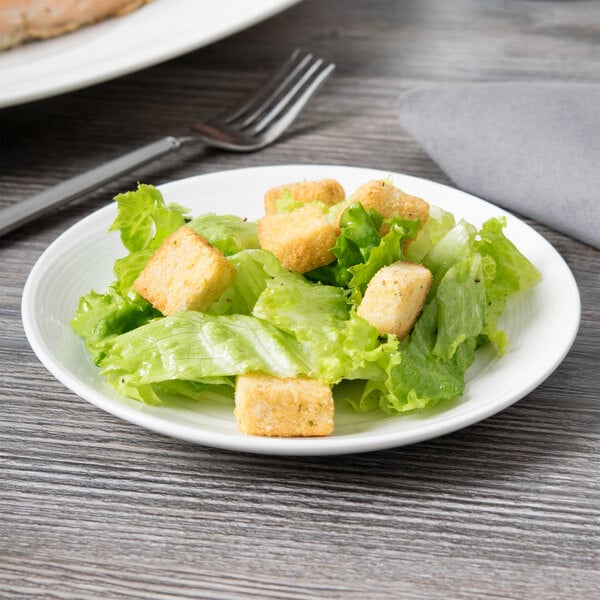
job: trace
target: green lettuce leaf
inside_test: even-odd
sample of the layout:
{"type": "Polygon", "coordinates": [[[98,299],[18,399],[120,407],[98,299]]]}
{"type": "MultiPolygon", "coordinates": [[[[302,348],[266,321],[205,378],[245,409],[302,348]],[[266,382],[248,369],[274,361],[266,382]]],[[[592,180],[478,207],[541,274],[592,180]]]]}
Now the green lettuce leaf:
{"type": "Polygon", "coordinates": [[[106,345],[106,352],[100,363],[103,376],[125,395],[152,403],[160,401],[155,385],[171,381],[189,381],[215,385],[215,378],[229,377],[251,371],[262,371],[280,377],[290,377],[301,373],[312,374],[311,358],[305,348],[292,336],[269,323],[246,315],[211,315],[189,311],[154,320],[138,328],[111,339],[106,345]]]}
{"type": "MultiPolygon", "coordinates": [[[[422,262],[432,271],[435,279],[426,304],[409,338],[401,343],[397,355],[390,354],[386,380],[373,379],[364,383],[361,393],[348,400],[356,410],[369,410],[378,406],[388,413],[395,414],[434,406],[440,401],[456,399],[464,392],[464,374],[474,360],[476,347],[493,341],[501,355],[505,350],[507,343],[505,334],[497,329],[498,318],[504,309],[510,295],[528,288],[539,280],[539,272],[504,235],[505,219],[499,218],[487,221],[479,231],[463,220],[448,230],[451,221],[446,219],[446,224],[435,228],[436,232],[446,231],[427,252],[423,246],[419,252],[424,254],[422,262]]],[[[431,242],[435,237],[429,232],[427,237],[431,242]]]]}
{"type": "Polygon", "coordinates": [[[121,240],[125,248],[131,252],[153,248],[157,248],[163,240],[186,222],[185,215],[189,210],[176,204],[166,205],[161,192],[153,186],[143,184],[139,184],[137,190],[117,195],[114,199],[117,203],[117,216],[109,231],[120,231],[121,240]]]}
{"type": "Polygon", "coordinates": [[[287,272],[270,279],[255,305],[253,311],[254,316],[270,323],[293,336],[310,351],[317,377],[332,382],[339,380],[344,375],[343,359],[339,356],[345,325],[349,317],[349,311],[346,297],[342,289],[336,287],[308,283],[301,275],[287,272]]]}
{"type": "Polygon", "coordinates": [[[252,249],[242,251],[229,257],[230,262],[236,267],[236,276],[229,288],[225,290],[221,296],[210,308],[207,312],[214,315],[223,314],[242,314],[247,315],[251,314],[258,299],[267,286],[267,282],[277,275],[288,273],[281,265],[278,260],[270,251],[259,249],[252,249]]]}
{"type": "Polygon", "coordinates": [[[104,340],[134,329],[161,314],[131,289],[134,282],[152,254],[164,239],[185,223],[185,214],[187,210],[176,204],[166,205],[163,197],[159,190],[150,185],[138,185],[137,190],[116,196],[117,215],[109,231],[119,231],[123,245],[129,250],[129,254],[115,262],[114,268],[116,279],[108,288],[105,293],[98,293],[93,290],[81,298],[71,323],[76,332],[84,341],[88,350],[97,364],[105,355],[104,340]]]}
{"type": "Polygon", "coordinates": [[[307,205],[312,205],[317,207],[327,216],[335,214],[331,210],[331,206],[319,200],[315,200],[308,202],[304,202],[295,200],[290,190],[289,189],[285,189],[280,197],[275,202],[275,208],[278,213],[289,213],[297,209],[307,205]]]}
{"type": "Polygon", "coordinates": [[[123,296],[129,295],[133,284],[153,253],[158,248],[165,238],[187,222],[185,215],[189,210],[175,204],[166,204],[160,191],[154,186],[139,184],[137,190],[118,195],[114,198],[117,205],[117,215],[109,231],[120,231],[122,243],[130,253],[126,256],[115,261],[114,269],[117,280],[114,286],[123,296]]]}
{"type": "Polygon", "coordinates": [[[482,255],[484,277],[487,306],[486,323],[481,333],[480,345],[489,342],[495,343],[501,353],[509,345],[505,334],[497,329],[498,320],[503,311],[510,296],[528,289],[540,280],[541,276],[539,272],[531,263],[504,234],[503,230],[506,224],[506,218],[491,218],[484,223],[473,245],[474,250],[482,255]]]}
{"type": "Polygon", "coordinates": [[[435,298],[437,302],[438,311],[437,320],[437,333],[433,353],[441,358],[450,359],[462,343],[470,339],[476,339],[483,330],[486,320],[486,301],[485,286],[481,263],[481,257],[478,253],[472,252],[447,270],[438,287],[435,298]]]}
{"type": "Polygon", "coordinates": [[[203,236],[226,256],[232,255],[246,249],[259,248],[256,222],[247,220],[233,215],[218,215],[210,213],[193,218],[187,225],[203,236]]]}
{"type": "Polygon", "coordinates": [[[236,375],[250,371],[263,371],[279,377],[306,374],[332,386],[358,410],[380,408],[391,415],[422,409],[460,396],[464,390],[465,373],[474,360],[477,346],[493,343],[501,354],[507,346],[506,336],[498,328],[498,320],[511,295],[533,286],[540,276],[536,269],[504,235],[505,219],[491,219],[478,229],[442,210],[431,207],[429,220],[419,232],[419,220],[387,219],[355,202],[343,212],[340,223],[341,232],[333,249],[336,262],[302,276],[284,269],[272,253],[258,248],[256,224],[233,216],[204,215],[188,221],[184,208],[166,204],[156,187],[140,185],[136,191],[117,196],[118,214],[110,230],[119,230],[128,255],[115,262],[115,282],[102,294],[93,291],[81,298],[72,323],[107,380],[125,395],[152,404],[174,396],[197,400],[232,398],[236,375]],[[134,281],[164,237],[186,223],[220,249],[236,267],[237,277],[207,313],[186,312],[164,317],[131,289],[134,281]],[[379,336],[376,329],[356,314],[356,308],[370,279],[383,266],[406,259],[420,262],[432,271],[434,281],[422,312],[410,336],[400,342],[393,336],[379,336]],[[405,241],[414,238],[405,257],[405,241]],[[380,233],[383,222],[387,224],[385,236],[380,233]]]}
{"type": "Polygon", "coordinates": [[[310,280],[357,290],[353,301],[358,302],[372,276],[381,268],[403,258],[403,240],[415,237],[419,224],[418,220],[407,220],[396,217],[387,220],[371,208],[368,212],[359,202],[353,202],[342,214],[340,221],[340,234],[332,251],[337,260],[332,264],[311,271],[304,275],[310,280]],[[384,221],[389,227],[389,232],[382,236],[379,232],[384,221]]]}
{"type": "Polygon", "coordinates": [[[77,309],[71,322],[72,327],[83,340],[95,363],[99,363],[105,355],[105,341],[113,337],[136,328],[152,319],[162,315],[149,302],[138,296],[132,297],[122,296],[116,288],[112,286],[103,294],[92,291],[80,298],[77,309]]]}
{"type": "Polygon", "coordinates": [[[349,288],[356,289],[362,294],[365,290],[368,284],[377,271],[383,267],[403,259],[403,243],[405,239],[410,238],[414,236],[418,227],[418,221],[408,221],[401,219],[390,219],[386,221],[390,228],[389,232],[381,238],[379,244],[372,248],[368,256],[364,262],[351,266],[348,270],[353,275],[349,283],[349,288]]]}
{"type": "Polygon", "coordinates": [[[474,360],[475,342],[473,337],[467,338],[457,346],[451,357],[441,356],[435,350],[437,339],[437,329],[439,317],[439,307],[435,299],[426,306],[411,335],[409,343],[402,349],[400,361],[390,365],[389,376],[380,403],[381,408],[388,413],[395,414],[433,406],[442,400],[449,400],[462,395],[464,388],[464,373],[474,360]]]}
{"type": "Polygon", "coordinates": [[[298,274],[282,273],[267,282],[267,286],[254,307],[253,315],[272,324],[294,336],[311,353],[314,373],[316,377],[330,384],[339,382],[342,378],[355,379],[364,377],[383,378],[386,360],[383,355],[396,347],[395,340],[382,344],[378,337],[377,330],[364,320],[356,315],[348,301],[346,292],[342,288],[311,283],[298,274]]]}
{"type": "Polygon", "coordinates": [[[456,223],[454,216],[450,213],[430,204],[429,209],[429,217],[424,225],[418,233],[415,239],[410,244],[406,252],[406,259],[412,262],[420,263],[423,259],[440,240],[451,230],[455,227],[456,223]]]}

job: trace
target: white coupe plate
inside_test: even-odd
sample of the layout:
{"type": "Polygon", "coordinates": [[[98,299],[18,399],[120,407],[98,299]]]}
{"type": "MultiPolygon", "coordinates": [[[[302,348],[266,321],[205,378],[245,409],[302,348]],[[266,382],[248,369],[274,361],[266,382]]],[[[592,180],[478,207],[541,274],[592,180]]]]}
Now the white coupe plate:
{"type": "Polygon", "coordinates": [[[263,0],[256,2],[245,0],[154,0],[149,4],[121,18],[113,18],[56,38],[28,43],[0,53],[0,107],[31,101],[78,89],[154,65],[207,45],[253,25],[297,3],[300,0],[263,0]]]}
{"type": "MultiPolygon", "coordinates": [[[[577,286],[569,268],[553,247],[531,227],[495,206],[458,190],[429,181],[400,174],[391,174],[395,185],[479,226],[489,217],[503,215],[507,218],[506,234],[541,271],[543,279],[537,286],[509,302],[500,324],[510,339],[509,353],[500,358],[485,348],[478,350],[476,360],[467,373],[466,393],[460,400],[446,407],[403,416],[388,417],[377,411],[359,414],[344,408],[336,409],[334,435],[324,438],[269,438],[246,436],[237,431],[232,406],[187,402],[175,407],[148,406],[121,396],[101,378],[80,340],[69,324],[81,295],[92,289],[102,292],[113,279],[112,268],[115,259],[125,254],[117,232],[106,233],[116,214],[114,204],[102,208],[66,231],[43,254],[32,270],[25,286],[22,303],[23,324],[31,346],[41,361],[53,375],[74,392],[96,406],[127,421],[169,436],[205,445],[234,450],[268,454],[317,455],[363,452],[409,444],[439,436],[477,422],[507,407],[529,393],[554,371],[571,347],[578,329],[580,314],[580,300],[577,286]]],[[[263,209],[262,198],[266,189],[285,183],[330,177],[338,179],[349,193],[370,179],[388,177],[389,173],[367,169],[335,166],[291,165],[225,171],[177,181],[160,187],[167,202],[175,202],[191,208],[194,215],[210,212],[260,218],[263,209]]]]}

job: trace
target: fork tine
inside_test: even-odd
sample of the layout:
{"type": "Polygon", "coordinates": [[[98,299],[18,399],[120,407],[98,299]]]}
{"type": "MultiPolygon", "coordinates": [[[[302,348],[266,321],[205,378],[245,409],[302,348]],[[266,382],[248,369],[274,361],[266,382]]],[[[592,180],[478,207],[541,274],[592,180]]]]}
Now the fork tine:
{"type": "Polygon", "coordinates": [[[259,149],[275,141],[293,122],[327,79],[335,67],[333,63],[326,63],[321,59],[297,49],[275,76],[266,85],[268,92],[262,91],[229,115],[194,123],[192,127],[195,137],[203,140],[206,144],[233,151],[247,152],[259,149]]]}
{"type": "Polygon", "coordinates": [[[273,105],[294,83],[307,69],[311,69],[310,65],[313,58],[313,54],[309,54],[301,58],[297,64],[291,68],[289,72],[277,87],[264,94],[259,104],[258,102],[253,106],[249,107],[246,114],[242,115],[237,119],[231,119],[227,122],[232,125],[237,121],[236,126],[240,128],[245,128],[260,119],[273,105]]]}
{"type": "Polygon", "coordinates": [[[220,118],[225,122],[229,124],[246,114],[253,113],[268,100],[274,95],[280,93],[280,89],[285,86],[290,77],[296,73],[312,56],[303,52],[300,48],[296,48],[282,65],[256,93],[249,98],[245,99],[240,106],[233,110],[229,110],[220,118]]]}
{"type": "Polygon", "coordinates": [[[256,111],[251,118],[246,119],[239,127],[248,128],[248,132],[255,134],[260,133],[272,121],[280,114],[305,85],[307,85],[315,75],[323,63],[323,60],[319,58],[315,59],[311,57],[311,61],[305,65],[303,69],[294,78],[289,78],[288,85],[280,90],[280,95],[274,95],[262,106],[260,111],[256,111]]]}
{"type": "Polygon", "coordinates": [[[280,108],[275,116],[269,115],[268,121],[264,120],[254,129],[253,134],[262,137],[261,145],[266,145],[274,140],[282,134],[296,119],[322,86],[335,68],[335,63],[328,63],[320,72],[309,81],[305,82],[304,89],[299,90],[286,101],[285,105],[280,108]]]}

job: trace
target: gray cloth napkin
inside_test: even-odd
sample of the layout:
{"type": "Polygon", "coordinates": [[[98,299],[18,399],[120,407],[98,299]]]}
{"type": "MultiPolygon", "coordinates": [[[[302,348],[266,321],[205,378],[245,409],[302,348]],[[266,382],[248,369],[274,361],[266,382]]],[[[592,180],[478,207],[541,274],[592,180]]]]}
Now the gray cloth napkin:
{"type": "Polygon", "coordinates": [[[600,249],[600,84],[572,83],[507,83],[442,84],[420,87],[407,92],[399,99],[398,112],[401,125],[460,188],[517,213],[526,216],[600,249]]]}

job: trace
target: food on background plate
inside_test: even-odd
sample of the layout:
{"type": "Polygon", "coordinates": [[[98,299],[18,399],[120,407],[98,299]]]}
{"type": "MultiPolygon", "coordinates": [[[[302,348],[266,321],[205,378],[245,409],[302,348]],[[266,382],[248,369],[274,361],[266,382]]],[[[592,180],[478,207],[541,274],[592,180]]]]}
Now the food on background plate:
{"type": "Polygon", "coordinates": [[[151,404],[167,402],[174,396],[231,402],[239,430],[248,435],[291,437],[331,435],[335,405],[347,401],[356,411],[378,410],[398,415],[459,398],[464,390],[464,376],[480,346],[494,344],[500,356],[509,343],[497,322],[510,296],[537,283],[540,273],[504,235],[504,218],[489,219],[479,229],[424,200],[401,191],[389,180],[367,182],[349,196],[335,179],[287,184],[265,192],[265,216],[253,222],[234,215],[203,214],[192,218],[182,206],[166,203],[159,190],[147,185],[116,197],[117,216],[110,230],[119,231],[128,254],[115,262],[115,280],[103,294],[93,291],[82,297],[72,323],[103,375],[121,394],[151,404]]]}
{"type": "Polygon", "coordinates": [[[121,16],[137,9],[151,0],[0,0],[0,51],[4,50],[30,40],[54,37],[114,16],[121,16]]]}

